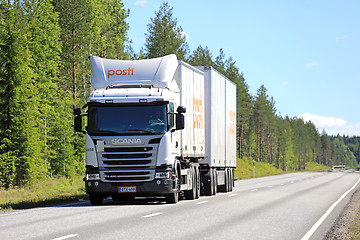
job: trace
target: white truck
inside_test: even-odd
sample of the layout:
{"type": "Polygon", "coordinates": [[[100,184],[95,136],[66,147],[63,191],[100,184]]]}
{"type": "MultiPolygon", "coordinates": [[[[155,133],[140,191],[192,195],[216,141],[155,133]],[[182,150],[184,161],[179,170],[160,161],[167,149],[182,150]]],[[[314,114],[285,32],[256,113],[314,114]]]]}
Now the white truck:
{"type": "Polygon", "coordinates": [[[92,204],[102,204],[104,198],[111,196],[114,200],[133,199],[137,196],[164,196],[167,203],[176,203],[180,198],[195,199],[202,195],[214,195],[218,192],[231,192],[234,184],[234,168],[236,168],[236,85],[211,67],[194,67],[182,61],[178,61],[174,54],[158,58],[143,60],[112,60],[91,56],[92,74],[92,91],[84,108],[88,108],[83,115],[81,109],[75,109],[75,130],[86,135],[86,175],[84,179],[87,193],[92,204]],[[84,115],[87,123],[86,132],[82,127],[84,115]]]}

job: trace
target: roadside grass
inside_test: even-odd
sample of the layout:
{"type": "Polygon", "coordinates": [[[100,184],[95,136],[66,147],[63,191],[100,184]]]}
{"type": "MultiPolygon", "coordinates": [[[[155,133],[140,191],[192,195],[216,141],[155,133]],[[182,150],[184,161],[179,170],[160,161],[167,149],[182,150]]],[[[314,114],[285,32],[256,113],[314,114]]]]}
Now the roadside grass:
{"type": "MultiPolygon", "coordinates": [[[[238,157],[237,162],[237,167],[235,170],[235,178],[240,179],[254,178],[253,169],[253,163],[251,159],[243,158],[245,159],[239,159],[238,157]]],[[[255,165],[255,177],[260,177],[287,173],[294,172],[298,172],[294,170],[288,170],[290,171],[286,172],[280,169],[278,169],[272,165],[268,163],[262,162],[256,162],[255,165]]],[[[305,170],[302,171],[309,171],[314,172],[321,171],[325,171],[329,169],[327,166],[313,162],[308,162],[305,170]]]]}
{"type": "Polygon", "coordinates": [[[356,216],[354,220],[351,224],[349,228],[349,231],[351,239],[360,239],[360,199],[358,199],[357,202],[359,206],[358,207],[358,211],[356,216]]]}
{"type": "Polygon", "coordinates": [[[47,206],[56,203],[67,201],[73,201],[83,199],[87,199],[85,192],[84,182],[82,181],[83,176],[77,176],[71,179],[63,177],[49,178],[42,181],[37,182],[28,187],[23,188],[19,188],[4,190],[0,190],[0,210],[24,209],[34,207],[47,206]]]}
{"type": "MultiPolygon", "coordinates": [[[[253,169],[253,163],[251,159],[239,159],[238,157],[237,162],[237,167],[235,170],[235,178],[240,179],[254,178],[253,169]]],[[[275,168],[275,167],[268,163],[260,162],[256,162],[255,165],[255,177],[261,177],[265,176],[276,175],[286,173],[280,169],[275,168]]]]}
{"type": "Polygon", "coordinates": [[[322,171],[326,171],[330,169],[331,168],[322,164],[319,164],[315,162],[308,162],[306,168],[305,172],[306,171],[315,172],[322,171]]]}

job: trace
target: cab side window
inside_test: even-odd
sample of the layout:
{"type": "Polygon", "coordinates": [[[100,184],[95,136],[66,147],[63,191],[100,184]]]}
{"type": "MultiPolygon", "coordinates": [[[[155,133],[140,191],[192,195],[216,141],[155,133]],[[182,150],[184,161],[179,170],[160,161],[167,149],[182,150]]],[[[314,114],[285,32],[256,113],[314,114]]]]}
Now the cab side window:
{"type": "Polygon", "coordinates": [[[169,129],[173,128],[175,125],[174,107],[174,103],[171,103],[171,101],[168,105],[168,121],[169,129]]]}

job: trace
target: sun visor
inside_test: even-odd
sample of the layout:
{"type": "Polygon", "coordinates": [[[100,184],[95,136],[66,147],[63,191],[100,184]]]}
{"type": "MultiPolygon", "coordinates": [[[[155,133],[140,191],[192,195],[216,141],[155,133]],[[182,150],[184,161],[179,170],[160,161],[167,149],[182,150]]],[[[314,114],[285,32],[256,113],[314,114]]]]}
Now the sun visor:
{"type": "Polygon", "coordinates": [[[169,87],[174,77],[178,64],[177,57],[173,54],[164,57],[142,60],[115,60],[102,58],[94,56],[91,56],[92,73],[91,77],[92,83],[92,89],[106,88],[107,86],[119,84],[150,84],[156,87],[169,87]]]}

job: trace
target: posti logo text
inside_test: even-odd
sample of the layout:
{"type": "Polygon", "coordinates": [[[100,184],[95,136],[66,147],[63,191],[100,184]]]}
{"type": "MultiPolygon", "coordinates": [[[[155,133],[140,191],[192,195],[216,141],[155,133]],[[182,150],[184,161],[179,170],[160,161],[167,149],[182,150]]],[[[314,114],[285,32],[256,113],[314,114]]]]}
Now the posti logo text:
{"type": "Polygon", "coordinates": [[[107,77],[110,78],[111,76],[118,75],[116,76],[125,75],[133,75],[134,71],[134,68],[130,68],[130,67],[126,69],[120,69],[114,70],[112,69],[108,70],[108,72],[107,77]]]}

